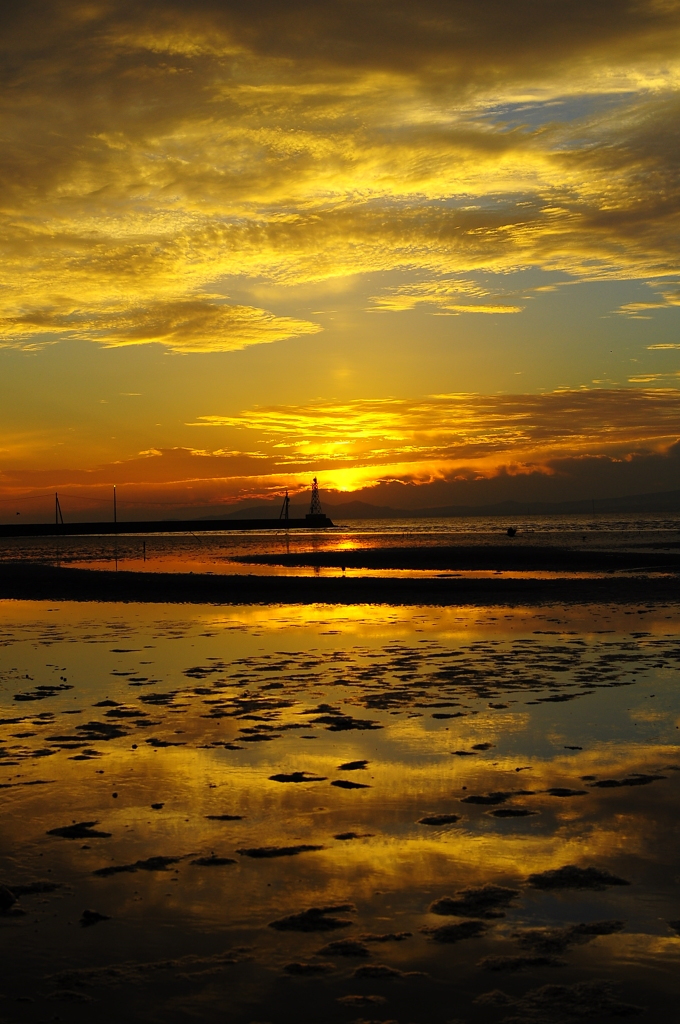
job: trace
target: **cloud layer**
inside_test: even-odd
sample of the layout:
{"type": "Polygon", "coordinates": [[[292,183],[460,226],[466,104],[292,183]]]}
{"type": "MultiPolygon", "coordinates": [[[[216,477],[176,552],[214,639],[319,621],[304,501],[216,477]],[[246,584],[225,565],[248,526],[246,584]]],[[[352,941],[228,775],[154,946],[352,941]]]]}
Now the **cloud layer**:
{"type": "Polygon", "coordinates": [[[667,305],[678,273],[680,218],[677,85],[680,78],[680,6],[672,0],[578,0],[574,3],[427,0],[419,5],[343,2],[322,6],[313,3],[109,2],[33,0],[2,14],[0,209],[2,275],[0,344],[32,347],[70,335],[112,345],[155,342],[176,351],[222,351],[318,330],[318,326],[284,311],[204,306],[215,293],[228,303],[230,283],[303,284],[378,272],[403,276],[372,300],[375,310],[502,313],[522,311],[527,299],[510,285],[495,294],[470,274],[509,275],[532,266],[578,280],[660,281],[660,305],[667,305]]]}
{"type": "Polygon", "coordinates": [[[224,501],[306,485],[312,471],[341,492],[404,493],[421,506],[470,488],[480,495],[543,486],[651,490],[667,480],[679,434],[676,320],[680,304],[680,0],[421,0],[342,0],[326,5],[308,0],[27,0],[0,11],[0,358],[11,390],[39,367],[49,382],[25,387],[6,419],[0,485],[9,497],[59,485],[97,490],[115,479],[159,500],[224,501]],[[537,394],[458,394],[464,388],[515,391],[533,351],[545,354],[549,372],[524,387],[549,392],[566,381],[573,389],[537,394]],[[562,371],[570,359],[586,366],[586,348],[603,352],[592,372],[562,371]],[[587,304],[595,290],[613,298],[605,310],[587,304]],[[113,404],[128,392],[145,393],[136,406],[113,404]],[[577,391],[575,385],[607,381],[611,390],[577,391]],[[339,295],[337,320],[320,310],[339,295]],[[474,382],[462,375],[466,361],[477,366],[474,382]]]}
{"type": "Polygon", "coordinates": [[[438,395],[416,400],[355,401],[343,404],[319,401],[300,406],[254,408],[234,417],[207,413],[192,425],[198,442],[192,447],[148,450],[122,462],[84,469],[24,469],[19,462],[0,476],[0,491],[7,509],[13,496],[21,499],[59,488],[60,494],[108,502],[111,483],[116,483],[131,501],[152,508],[154,501],[190,507],[218,506],[244,498],[267,498],[286,489],[307,491],[312,475],[318,475],[324,490],[345,498],[353,492],[370,501],[412,507],[452,504],[476,504],[524,495],[549,500],[606,496],[676,488],[680,450],[680,389],[621,389],[588,391],[567,391],[541,395],[438,395]]]}
{"type": "Polygon", "coordinates": [[[40,348],[47,338],[63,336],[97,341],[109,347],[159,343],[176,353],[236,351],[251,345],[277,341],[294,336],[317,333],[321,328],[317,324],[288,317],[278,317],[262,309],[211,301],[203,296],[191,299],[150,302],[142,308],[120,305],[118,309],[95,307],[83,310],[64,300],[50,308],[0,320],[0,339],[8,346],[15,344],[27,348],[40,348]]]}

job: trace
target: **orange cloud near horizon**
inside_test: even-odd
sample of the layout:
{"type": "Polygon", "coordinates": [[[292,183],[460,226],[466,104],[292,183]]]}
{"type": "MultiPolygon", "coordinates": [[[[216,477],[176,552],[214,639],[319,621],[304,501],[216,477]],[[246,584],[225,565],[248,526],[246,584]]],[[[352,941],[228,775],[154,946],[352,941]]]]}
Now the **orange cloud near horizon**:
{"type": "Polygon", "coordinates": [[[426,507],[458,494],[516,491],[515,481],[542,481],[542,486],[558,494],[598,467],[616,473],[617,485],[601,474],[602,497],[627,479],[630,494],[645,486],[643,467],[656,466],[662,486],[652,484],[648,489],[662,489],[666,477],[672,482],[680,431],[680,389],[630,389],[564,390],[542,395],[434,395],[417,399],[357,400],[343,403],[319,400],[298,406],[258,407],[233,416],[206,414],[192,423],[204,446],[149,449],[127,460],[80,469],[10,466],[0,475],[1,517],[13,504],[32,503],[36,508],[57,489],[79,514],[109,505],[111,485],[117,484],[122,505],[127,500],[130,509],[187,509],[222,508],[239,502],[268,500],[288,489],[294,494],[305,492],[315,474],[330,501],[400,495],[408,507],[426,507]]]}

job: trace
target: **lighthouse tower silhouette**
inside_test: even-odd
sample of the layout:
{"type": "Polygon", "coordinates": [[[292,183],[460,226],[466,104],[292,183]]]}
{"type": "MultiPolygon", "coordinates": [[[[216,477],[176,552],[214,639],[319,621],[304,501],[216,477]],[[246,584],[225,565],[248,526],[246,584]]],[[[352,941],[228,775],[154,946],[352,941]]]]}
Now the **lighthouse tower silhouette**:
{"type": "Polygon", "coordinates": [[[319,496],[318,483],[315,476],[312,483],[312,494],[311,498],[310,511],[306,516],[306,521],[318,522],[321,520],[325,521],[326,517],[323,512],[319,496]]]}

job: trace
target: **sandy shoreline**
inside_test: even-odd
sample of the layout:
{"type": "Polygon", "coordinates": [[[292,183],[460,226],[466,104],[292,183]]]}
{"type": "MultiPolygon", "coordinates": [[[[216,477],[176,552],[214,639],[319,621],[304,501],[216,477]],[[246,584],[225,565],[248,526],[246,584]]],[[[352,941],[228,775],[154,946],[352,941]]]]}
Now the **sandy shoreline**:
{"type": "Polygon", "coordinates": [[[544,571],[560,573],[627,571],[680,571],[680,552],[669,550],[670,545],[648,543],[632,549],[594,548],[526,542],[522,544],[474,544],[470,545],[374,547],[351,550],[323,550],[250,554],[238,558],[238,562],[272,566],[365,569],[376,570],[393,569],[416,571],[426,570],[527,572],[544,571]]]}
{"type": "Polygon", "coordinates": [[[678,576],[610,576],[593,579],[574,578],[532,579],[370,578],[325,578],[164,573],[119,572],[19,563],[0,564],[0,598],[5,599],[238,604],[312,604],[463,605],[474,604],[479,606],[562,604],[674,602],[679,598],[678,576]]]}

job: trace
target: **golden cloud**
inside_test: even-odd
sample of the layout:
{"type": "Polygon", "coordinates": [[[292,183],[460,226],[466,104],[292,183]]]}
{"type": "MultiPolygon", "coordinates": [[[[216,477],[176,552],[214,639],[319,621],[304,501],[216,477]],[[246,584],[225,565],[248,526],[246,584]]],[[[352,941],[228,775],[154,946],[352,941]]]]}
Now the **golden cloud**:
{"type": "Polygon", "coordinates": [[[634,375],[628,378],[629,383],[638,384],[648,384],[656,382],[671,382],[680,376],[680,371],[666,373],[645,373],[634,375]]]}
{"type": "Polygon", "coordinates": [[[60,492],[72,498],[108,501],[111,482],[125,487],[128,501],[149,506],[175,503],[189,509],[247,498],[266,498],[285,489],[307,490],[312,475],[318,474],[324,489],[345,493],[387,494],[393,502],[419,506],[449,502],[462,494],[469,503],[522,493],[540,481],[550,481],[556,495],[578,496],[585,487],[588,496],[609,488],[620,494],[677,487],[680,428],[680,388],[641,388],[563,391],[540,395],[435,395],[416,400],[384,399],[253,408],[235,416],[205,415],[192,426],[217,432],[218,443],[144,450],[135,457],[84,469],[58,468],[50,456],[48,468],[27,469],[25,455],[0,475],[2,499],[60,492]]]}
{"type": "MultiPolygon", "coordinates": [[[[655,301],[642,301],[625,303],[619,308],[618,312],[635,318],[647,318],[646,314],[648,310],[668,308],[676,306],[680,306],[680,291],[659,288],[659,298],[655,301]]],[[[671,344],[658,344],[647,346],[649,350],[678,347],[671,344]]]]}
{"type": "Polygon", "coordinates": [[[441,311],[456,314],[463,312],[489,314],[517,313],[522,311],[523,306],[504,304],[498,296],[492,296],[489,291],[472,281],[458,280],[437,280],[403,285],[384,291],[381,295],[373,297],[374,311],[392,311],[396,312],[413,309],[420,305],[432,306],[441,311]]]}
{"type": "MultiPolygon", "coordinates": [[[[373,308],[397,311],[431,306],[443,313],[518,313],[524,306],[516,297],[470,292],[470,273],[508,274],[531,267],[563,272],[578,280],[619,279],[665,280],[677,274],[680,224],[677,140],[680,8],[648,0],[544,5],[539,19],[533,2],[425,0],[422,5],[377,3],[320,5],[262,0],[256,7],[170,0],[93,5],[40,0],[6,16],[0,111],[4,144],[0,159],[1,314],[6,337],[33,344],[45,325],[53,337],[86,337],[113,345],[158,341],[177,351],[216,351],[315,331],[314,324],[243,306],[204,307],[200,298],[228,280],[298,284],[379,272],[400,273],[406,280],[375,295],[373,308]]],[[[627,305],[624,312],[639,317],[655,305],[627,305]]]]}
{"type": "Polygon", "coordinates": [[[539,462],[562,455],[574,456],[606,452],[618,455],[640,448],[663,451],[680,437],[680,391],[676,389],[631,389],[564,390],[542,395],[497,395],[453,394],[429,396],[418,401],[394,399],[352,401],[345,403],[318,401],[300,406],[257,407],[234,416],[206,415],[199,417],[191,426],[220,428],[256,437],[258,446],[282,462],[333,467],[361,463],[376,466],[389,462],[477,464],[481,460],[490,460],[495,465],[526,461],[539,462]]]}
{"type": "Polygon", "coordinates": [[[234,351],[256,344],[269,343],[295,336],[315,333],[322,328],[317,324],[288,317],[278,317],[262,309],[211,302],[206,299],[187,300],[151,304],[145,308],[123,308],[116,311],[81,310],[77,308],[41,310],[0,320],[0,345],[34,349],[55,336],[63,335],[97,341],[108,347],[114,347],[158,343],[177,353],[234,351]]]}

